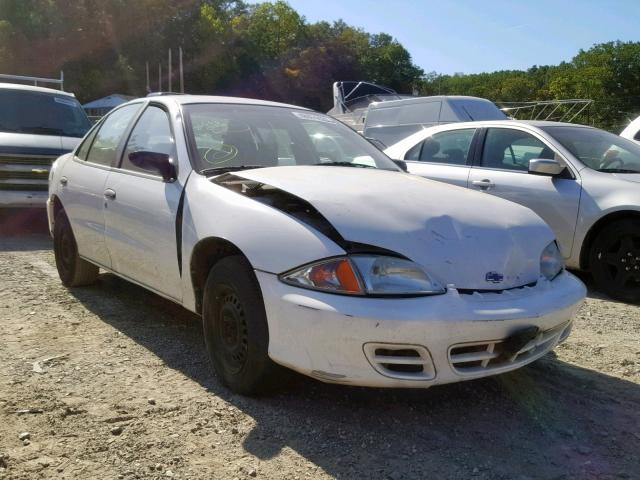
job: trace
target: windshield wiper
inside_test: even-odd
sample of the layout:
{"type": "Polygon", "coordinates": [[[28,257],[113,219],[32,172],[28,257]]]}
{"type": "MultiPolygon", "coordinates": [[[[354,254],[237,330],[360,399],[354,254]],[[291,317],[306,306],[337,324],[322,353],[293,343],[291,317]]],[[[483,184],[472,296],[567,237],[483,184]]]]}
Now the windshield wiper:
{"type": "Polygon", "coordinates": [[[233,166],[217,167],[207,168],[200,171],[201,174],[207,176],[205,175],[220,174],[230,172],[245,170],[250,169],[264,168],[264,165],[241,165],[237,166],[233,166]]]}
{"type": "Polygon", "coordinates": [[[345,167],[366,168],[378,168],[375,166],[369,165],[349,162],[343,161],[339,161],[341,162],[335,161],[337,162],[329,162],[310,164],[313,166],[341,166],[345,167]]]}
{"type": "Polygon", "coordinates": [[[600,168],[602,169],[597,169],[598,172],[615,173],[640,173],[640,171],[636,170],[617,168],[600,168]]]}

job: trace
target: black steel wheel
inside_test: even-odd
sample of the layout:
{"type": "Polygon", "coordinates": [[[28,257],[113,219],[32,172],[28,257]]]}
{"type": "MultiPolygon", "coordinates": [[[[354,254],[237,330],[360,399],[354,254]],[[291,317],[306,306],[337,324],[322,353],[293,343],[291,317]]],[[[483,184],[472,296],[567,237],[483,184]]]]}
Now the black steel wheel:
{"type": "Polygon", "coordinates": [[[215,315],[219,320],[215,326],[217,330],[216,334],[219,338],[220,353],[224,358],[223,364],[230,374],[235,375],[242,371],[246,364],[248,357],[248,345],[249,339],[246,318],[246,314],[241,301],[235,291],[226,285],[217,285],[214,289],[214,294],[217,298],[216,307],[218,310],[215,315]]]}
{"type": "Polygon", "coordinates": [[[620,220],[604,228],[595,240],[592,247],[590,258],[591,271],[598,288],[614,298],[629,302],[636,302],[640,300],[640,222],[629,220],[620,220]]]}
{"type": "Polygon", "coordinates": [[[67,216],[64,211],[59,211],[54,220],[54,251],[56,266],[61,280],[64,285],[68,287],[74,287],[88,285],[94,283],[99,273],[99,268],[95,265],[90,263],[79,257],[76,241],[67,216]]]}
{"type": "Polygon", "coordinates": [[[204,291],[202,312],[205,342],[214,369],[221,382],[235,392],[248,395],[263,393],[281,385],[287,377],[286,370],[273,362],[268,356],[269,334],[267,320],[261,290],[251,266],[243,256],[238,255],[224,258],[213,266],[209,274],[204,291]]]}

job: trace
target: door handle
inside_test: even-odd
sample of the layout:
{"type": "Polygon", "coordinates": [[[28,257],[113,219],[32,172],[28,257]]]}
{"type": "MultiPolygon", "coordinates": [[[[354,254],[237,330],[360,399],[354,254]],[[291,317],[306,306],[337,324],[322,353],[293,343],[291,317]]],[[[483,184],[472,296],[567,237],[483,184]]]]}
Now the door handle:
{"type": "Polygon", "coordinates": [[[62,186],[66,186],[68,182],[68,179],[65,177],[61,177],[59,181],[59,182],[62,186]]]}
{"type": "Polygon", "coordinates": [[[104,191],[104,197],[112,200],[116,198],[116,193],[114,190],[109,188],[104,191]]]}
{"type": "Polygon", "coordinates": [[[472,181],[472,185],[479,188],[483,190],[487,190],[491,188],[495,187],[495,184],[488,179],[484,179],[482,180],[476,180],[472,181]]]}

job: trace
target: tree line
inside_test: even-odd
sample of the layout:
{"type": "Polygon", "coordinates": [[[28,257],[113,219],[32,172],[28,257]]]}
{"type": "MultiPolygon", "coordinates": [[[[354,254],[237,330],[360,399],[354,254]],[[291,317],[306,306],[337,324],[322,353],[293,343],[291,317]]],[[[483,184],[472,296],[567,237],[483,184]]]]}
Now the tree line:
{"type": "MultiPolygon", "coordinates": [[[[337,80],[366,80],[388,86],[402,93],[474,95],[498,102],[517,102],[548,99],[589,98],[595,101],[576,121],[615,130],[640,113],[640,42],[613,42],[597,45],[556,66],[535,66],[525,71],[505,71],[477,74],[442,75],[435,72],[427,73],[413,63],[410,53],[391,34],[370,33],[341,21],[310,23],[284,1],[250,4],[237,0],[31,0],[0,0],[0,73],[53,76],[64,69],[66,90],[75,92],[82,103],[113,93],[145,95],[146,78],[145,63],[150,64],[151,90],[158,89],[158,64],[163,63],[163,88],[167,87],[167,50],[172,47],[175,61],[178,46],[184,50],[186,92],[246,96],[287,102],[325,111],[332,106],[331,84],[337,80]]],[[[173,62],[173,86],[178,85],[178,68],[173,62]]]]}
{"type": "MultiPolygon", "coordinates": [[[[0,73],[55,75],[64,69],[66,89],[74,92],[82,102],[115,92],[144,96],[146,80],[145,62],[150,63],[152,91],[158,88],[158,64],[163,63],[163,88],[167,87],[167,50],[172,47],[175,61],[178,46],[184,50],[185,88],[190,93],[229,94],[284,101],[323,110],[329,109],[332,103],[331,84],[335,79],[372,79],[403,92],[409,90],[424,72],[414,65],[408,52],[397,40],[384,33],[371,34],[340,21],[309,23],[284,1],[251,5],[240,1],[201,0],[12,0],[0,0],[0,73]]],[[[173,85],[177,86],[177,63],[173,63],[173,85]]]]}

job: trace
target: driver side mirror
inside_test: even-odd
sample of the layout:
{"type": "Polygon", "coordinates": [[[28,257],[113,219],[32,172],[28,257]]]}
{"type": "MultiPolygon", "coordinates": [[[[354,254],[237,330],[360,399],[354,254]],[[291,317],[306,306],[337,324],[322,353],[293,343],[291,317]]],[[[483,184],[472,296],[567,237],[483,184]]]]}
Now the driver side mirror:
{"type": "Polygon", "coordinates": [[[136,152],[129,153],[128,158],[133,165],[137,167],[150,172],[159,174],[163,179],[164,182],[174,182],[177,178],[177,173],[176,168],[168,154],[146,151],[138,151],[136,152]]]}
{"type": "Polygon", "coordinates": [[[560,164],[557,160],[553,159],[530,159],[528,167],[528,172],[532,174],[550,176],[557,176],[563,173],[566,167],[560,164]]]}

